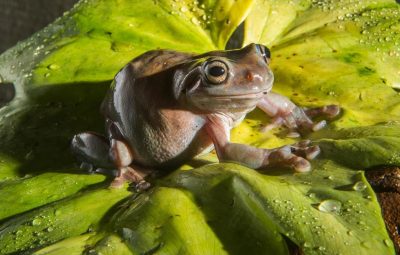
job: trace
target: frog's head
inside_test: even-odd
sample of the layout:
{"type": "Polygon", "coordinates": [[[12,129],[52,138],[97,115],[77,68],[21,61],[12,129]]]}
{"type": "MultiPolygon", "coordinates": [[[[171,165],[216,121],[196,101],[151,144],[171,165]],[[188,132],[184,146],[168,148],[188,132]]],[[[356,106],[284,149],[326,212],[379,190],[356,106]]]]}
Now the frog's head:
{"type": "Polygon", "coordinates": [[[263,96],[271,90],[273,82],[273,75],[269,67],[270,57],[270,52],[268,48],[259,44],[251,44],[241,49],[226,51],[214,51],[193,57],[187,62],[183,64],[175,71],[174,78],[174,94],[177,99],[183,100],[191,106],[198,110],[206,112],[240,112],[252,110],[263,96]]]}

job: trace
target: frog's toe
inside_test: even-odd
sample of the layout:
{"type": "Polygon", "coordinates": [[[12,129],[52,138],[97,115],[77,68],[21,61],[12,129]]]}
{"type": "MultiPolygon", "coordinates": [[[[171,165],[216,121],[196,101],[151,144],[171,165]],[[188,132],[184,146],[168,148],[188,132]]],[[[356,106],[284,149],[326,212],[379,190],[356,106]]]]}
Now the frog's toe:
{"type": "Polygon", "coordinates": [[[310,146],[312,147],[308,147],[305,151],[306,158],[309,160],[313,160],[314,159],[319,155],[321,151],[319,146],[310,146]]]}
{"type": "Polygon", "coordinates": [[[293,147],[302,148],[306,148],[311,144],[311,140],[307,139],[305,140],[299,141],[299,142],[291,146],[293,147]]]}
{"type": "Polygon", "coordinates": [[[93,164],[86,162],[81,162],[80,167],[79,165],[80,169],[87,171],[91,173],[94,173],[94,168],[93,164]]]}
{"type": "Polygon", "coordinates": [[[262,126],[259,131],[264,133],[269,131],[273,129],[282,125],[284,121],[284,119],[278,116],[278,117],[273,118],[272,122],[270,124],[262,126]]]}
{"type": "MultiPolygon", "coordinates": [[[[276,166],[288,167],[295,170],[297,172],[307,172],[311,170],[311,165],[309,161],[303,157],[307,148],[302,148],[290,146],[283,146],[270,154],[268,158],[271,165],[276,166]]],[[[308,141],[305,141],[304,144],[308,141]]]]}
{"type": "Polygon", "coordinates": [[[324,106],[322,111],[323,111],[324,114],[329,118],[333,118],[339,115],[341,111],[341,110],[340,106],[336,105],[326,105],[328,106],[324,106]]]}
{"type": "Polygon", "coordinates": [[[314,124],[313,123],[312,130],[313,132],[314,130],[314,132],[322,129],[327,126],[327,124],[326,120],[323,120],[318,122],[314,124]]]}
{"type": "Polygon", "coordinates": [[[294,156],[287,162],[289,162],[289,166],[293,168],[296,172],[309,172],[311,169],[311,165],[309,161],[301,157],[295,156],[294,156]]]}
{"type": "Polygon", "coordinates": [[[312,146],[310,140],[304,140],[292,145],[291,147],[291,151],[294,155],[299,156],[308,160],[311,160],[315,158],[319,155],[321,151],[319,146],[317,145],[312,146]]]}
{"type": "Polygon", "coordinates": [[[291,131],[287,133],[286,137],[291,138],[298,138],[302,135],[298,132],[294,131],[291,131]]]}
{"type": "Polygon", "coordinates": [[[126,181],[126,180],[123,176],[119,176],[117,177],[111,182],[110,187],[110,188],[114,188],[119,189],[117,188],[122,188],[124,184],[126,181]]]}
{"type": "Polygon", "coordinates": [[[142,180],[136,184],[135,187],[136,191],[139,192],[145,191],[149,189],[151,186],[152,185],[148,182],[144,180],[142,180]]]}
{"type": "Polygon", "coordinates": [[[341,111],[341,107],[337,105],[325,105],[327,106],[318,107],[314,108],[306,109],[305,110],[306,115],[311,118],[318,117],[332,119],[339,115],[341,111]]]}
{"type": "Polygon", "coordinates": [[[151,171],[144,169],[135,166],[135,168],[134,168],[130,166],[126,167],[121,167],[117,176],[113,181],[110,186],[112,188],[120,188],[122,187],[124,183],[128,182],[133,184],[137,192],[145,191],[151,187],[150,183],[145,180],[145,177],[149,175],[151,171]]]}

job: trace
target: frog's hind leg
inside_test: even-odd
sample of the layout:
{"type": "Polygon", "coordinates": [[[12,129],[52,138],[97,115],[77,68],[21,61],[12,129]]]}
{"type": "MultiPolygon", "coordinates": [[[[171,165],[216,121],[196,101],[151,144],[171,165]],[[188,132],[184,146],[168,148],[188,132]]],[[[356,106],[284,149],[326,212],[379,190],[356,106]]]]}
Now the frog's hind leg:
{"type": "Polygon", "coordinates": [[[105,137],[99,134],[92,132],[84,132],[86,133],[81,133],[74,136],[71,143],[72,151],[83,165],[89,165],[92,171],[103,173],[108,171],[102,171],[101,168],[108,169],[118,169],[118,172],[114,180],[110,186],[117,188],[122,186],[127,181],[134,183],[137,190],[144,190],[150,187],[150,184],[143,179],[151,172],[138,166],[132,165],[133,159],[133,155],[127,144],[117,139],[111,139],[111,142],[105,137]]]}
{"type": "Polygon", "coordinates": [[[122,186],[126,181],[134,183],[136,190],[141,191],[148,189],[151,185],[145,179],[146,176],[150,174],[150,171],[136,165],[132,165],[133,159],[133,155],[127,144],[122,141],[116,139],[112,139],[111,142],[110,154],[116,167],[118,168],[118,174],[110,186],[117,188],[122,186]]]}
{"type": "Polygon", "coordinates": [[[71,142],[71,149],[78,159],[84,165],[90,166],[90,171],[95,167],[110,169],[114,168],[113,162],[109,155],[110,147],[108,140],[103,136],[99,134],[92,132],[84,132],[86,133],[81,133],[74,136],[71,142]]]}

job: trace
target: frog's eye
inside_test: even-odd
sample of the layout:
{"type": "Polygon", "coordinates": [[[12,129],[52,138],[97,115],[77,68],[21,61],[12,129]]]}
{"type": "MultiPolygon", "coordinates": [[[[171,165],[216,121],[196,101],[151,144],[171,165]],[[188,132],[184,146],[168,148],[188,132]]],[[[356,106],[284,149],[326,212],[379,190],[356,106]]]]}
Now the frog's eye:
{"type": "Polygon", "coordinates": [[[228,68],[226,64],[218,60],[216,60],[210,62],[206,64],[205,69],[205,74],[208,81],[213,84],[220,84],[224,82],[227,79],[228,75],[228,68]]]}

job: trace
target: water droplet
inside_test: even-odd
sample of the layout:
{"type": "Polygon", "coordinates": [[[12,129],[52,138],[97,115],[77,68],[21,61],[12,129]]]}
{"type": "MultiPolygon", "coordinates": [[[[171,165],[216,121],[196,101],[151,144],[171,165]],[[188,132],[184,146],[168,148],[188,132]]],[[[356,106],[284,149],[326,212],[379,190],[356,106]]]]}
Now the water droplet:
{"type": "Polygon", "coordinates": [[[48,67],[48,69],[53,70],[59,69],[61,67],[59,65],[55,64],[50,64],[48,67]]]}
{"type": "Polygon", "coordinates": [[[59,216],[61,214],[61,210],[55,210],[55,213],[54,211],[55,216],[59,216]]]}
{"type": "Polygon", "coordinates": [[[32,226],[38,226],[42,223],[40,219],[39,218],[35,218],[31,223],[32,223],[32,226]]]}
{"type": "Polygon", "coordinates": [[[47,78],[48,77],[52,74],[49,73],[45,73],[44,76],[45,77],[47,78]]]}
{"type": "Polygon", "coordinates": [[[49,227],[45,230],[48,232],[51,232],[55,229],[53,227],[49,227]]]}
{"type": "Polygon", "coordinates": [[[188,8],[185,6],[184,6],[180,8],[180,11],[183,12],[183,13],[188,11],[188,8]]]}
{"type": "Polygon", "coordinates": [[[388,239],[384,239],[383,241],[385,245],[389,247],[392,246],[392,242],[388,239]]]}
{"type": "Polygon", "coordinates": [[[295,231],[291,230],[293,231],[291,231],[287,233],[288,237],[292,237],[295,236],[295,231]]]}
{"type": "Polygon", "coordinates": [[[367,187],[367,186],[363,181],[360,181],[356,182],[353,186],[353,190],[358,191],[362,191],[366,189],[367,187]]]}
{"type": "Polygon", "coordinates": [[[191,21],[193,24],[198,25],[199,23],[198,19],[195,17],[194,16],[191,20],[191,21]]]}
{"type": "Polygon", "coordinates": [[[96,250],[92,249],[91,249],[89,250],[88,251],[88,255],[98,255],[98,252],[96,250]]]}
{"type": "Polygon", "coordinates": [[[349,236],[353,236],[354,234],[355,233],[351,230],[347,231],[347,233],[349,236]]]}
{"type": "Polygon", "coordinates": [[[308,197],[312,198],[316,198],[316,194],[314,193],[310,193],[309,192],[308,197]]]}
{"type": "Polygon", "coordinates": [[[304,242],[302,246],[305,248],[307,248],[311,247],[311,243],[307,242],[304,242]]]}
{"type": "Polygon", "coordinates": [[[323,212],[331,212],[336,213],[334,212],[339,212],[341,208],[341,202],[340,202],[336,200],[328,199],[330,200],[325,200],[321,202],[318,206],[318,210],[322,211],[323,212]]]}

